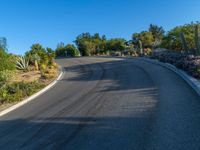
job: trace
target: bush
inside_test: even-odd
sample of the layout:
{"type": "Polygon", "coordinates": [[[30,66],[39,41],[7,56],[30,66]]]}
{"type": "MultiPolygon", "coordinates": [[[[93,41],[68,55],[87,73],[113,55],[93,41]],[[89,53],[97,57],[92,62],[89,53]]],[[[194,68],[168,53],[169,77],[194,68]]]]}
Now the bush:
{"type": "Polygon", "coordinates": [[[33,44],[31,47],[31,51],[30,49],[27,53],[26,51],[25,57],[29,59],[30,60],[30,64],[34,65],[36,70],[41,69],[42,67],[42,65],[50,66],[52,65],[54,61],[55,53],[51,48],[46,48],[46,49],[41,46],[43,45],[37,44],[33,44]]]}
{"type": "Polygon", "coordinates": [[[38,91],[42,88],[44,87],[44,85],[38,82],[24,83],[26,82],[20,82],[18,83],[13,83],[9,85],[5,85],[7,86],[1,88],[0,91],[0,97],[1,103],[6,102],[14,102],[22,100],[22,99],[31,95],[38,91]]]}
{"type": "Polygon", "coordinates": [[[182,26],[178,26],[169,31],[165,37],[163,39],[161,45],[161,47],[168,49],[180,51],[183,50],[182,46],[181,37],[180,39],[180,34],[184,34],[185,39],[187,43],[187,45],[190,51],[191,50],[195,48],[194,35],[195,37],[194,31],[195,33],[194,26],[200,23],[195,24],[193,23],[190,24],[187,24],[182,26]]]}
{"type": "Polygon", "coordinates": [[[64,45],[60,46],[57,47],[56,52],[56,56],[60,56],[64,57],[69,56],[73,57],[80,56],[80,53],[78,49],[72,44],[69,44],[65,46],[64,45]]]}
{"type": "Polygon", "coordinates": [[[178,68],[179,68],[185,71],[192,76],[196,78],[200,78],[200,71],[199,73],[200,65],[200,58],[199,56],[189,55],[184,54],[179,52],[169,51],[170,50],[166,50],[158,52],[160,51],[153,52],[152,58],[160,60],[160,61],[172,64],[178,68]]]}
{"type": "Polygon", "coordinates": [[[116,39],[111,39],[107,41],[106,45],[106,49],[110,50],[111,51],[121,51],[125,50],[125,46],[126,48],[125,44],[125,40],[120,38],[114,38],[116,39]]]}
{"type": "Polygon", "coordinates": [[[67,56],[75,57],[76,56],[80,56],[80,52],[79,51],[74,45],[70,44],[69,44],[65,47],[67,54],[67,56]]]}
{"type": "Polygon", "coordinates": [[[4,71],[0,71],[0,86],[1,86],[7,82],[9,82],[14,75],[14,71],[10,70],[2,70],[4,71]]]}
{"type": "Polygon", "coordinates": [[[1,53],[0,58],[0,71],[7,70],[15,70],[16,66],[15,67],[15,63],[12,59],[11,55],[9,55],[5,53],[3,53],[5,54],[1,53]]]}

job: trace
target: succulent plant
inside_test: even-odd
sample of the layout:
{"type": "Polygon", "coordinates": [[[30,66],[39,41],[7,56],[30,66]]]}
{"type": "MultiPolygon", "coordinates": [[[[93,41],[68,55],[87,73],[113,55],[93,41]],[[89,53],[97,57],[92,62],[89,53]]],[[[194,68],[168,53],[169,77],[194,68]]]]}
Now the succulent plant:
{"type": "Polygon", "coordinates": [[[143,55],[144,54],[142,41],[140,40],[139,39],[138,43],[140,51],[140,54],[143,55]]]}
{"type": "Polygon", "coordinates": [[[199,30],[199,25],[195,25],[195,40],[196,54],[199,55],[200,55],[200,43],[199,30]]]}
{"type": "Polygon", "coordinates": [[[188,48],[185,37],[184,33],[180,33],[180,37],[183,49],[185,53],[188,53],[188,48]]]}
{"type": "Polygon", "coordinates": [[[20,57],[17,57],[16,64],[17,69],[25,71],[28,70],[29,64],[29,60],[22,56],[18,56],[20,57]]]}

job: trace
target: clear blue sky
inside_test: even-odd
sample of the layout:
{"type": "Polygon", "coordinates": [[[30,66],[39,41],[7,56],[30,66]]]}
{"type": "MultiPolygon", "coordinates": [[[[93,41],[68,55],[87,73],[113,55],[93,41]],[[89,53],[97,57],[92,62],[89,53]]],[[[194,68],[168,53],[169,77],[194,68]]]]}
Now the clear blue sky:
{"type": "Polygon", "coordinates": [[[168,30],[177,25],[181,25],[193,21],[200,21],[200,0],[0,0],[0,9],[1,13],[0,24],[0,37],[6,37],[8,41],[8,46],[9,52],[20,54],[23,54],[34,43],[41,43],[43,46],[55,48],[58,42],[71,43],[75,40],[76,36],[83,32],[88,32],[93,33],[98,32],[107,35],[108,38],[118,37],[122,37],[130,40],[132,33],[141,31],[147,29],[150,23],[152,23],[163,26],[167,30],[168,30]]]}

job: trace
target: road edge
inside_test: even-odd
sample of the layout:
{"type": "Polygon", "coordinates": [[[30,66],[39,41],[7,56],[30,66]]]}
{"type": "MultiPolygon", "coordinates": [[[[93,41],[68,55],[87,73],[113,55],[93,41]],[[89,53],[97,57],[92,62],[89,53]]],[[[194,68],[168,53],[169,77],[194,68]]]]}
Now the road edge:
{"type": "Polygon", "coordinates": [[[0,112],[0,117],[1,117],[18,108],[26,104],[31,101],[32,101],[36,98],[40,96],[53,87],[62,77],[64,73],[62,67],[60,67],[60,73],[57,78],[48,85],[36,93],[29,97],[16,104],[11,106],[12,107],[9,107],[6,109],[0,112]]]}
{"type": "Polygon", "coordinates": [[[188,83],[196,93],[200,96],[200,81],[199,81],[193,77],[189,75],[184,71],[179,69],[173,65],[172,64],[160,62],[159,60],[147,58],[138,58],[141,60],[145,61],[149,63],[156,64],[166,68],[174,72],[179,75],[182,79],[186,81],[186,83],[188,83]]]}

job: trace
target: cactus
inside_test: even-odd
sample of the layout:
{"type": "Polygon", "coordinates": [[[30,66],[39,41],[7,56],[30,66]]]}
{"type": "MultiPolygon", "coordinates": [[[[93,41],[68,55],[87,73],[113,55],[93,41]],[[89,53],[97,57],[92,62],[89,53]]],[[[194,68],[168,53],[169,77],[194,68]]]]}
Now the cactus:
{"type": "Polygon", "coordinates": [[[188,48],[185,37],[184,33],[180,33],[180,37],[183,49],[185,53],[188,53],[188,48]]]}
{"type": "Polygon", "coordinates": [[[28,61],[25,57],[21,56],[19,57],[18,57],[16,61],[16,65],[17,69],[25,71],[28,70],[29,64],[29,59],[28,61]]]}
{"type": "Polygon", "coordinates": [[[140,54],[143,55],[144,53],[143,49],[142,42],[141,40],[138,41],[140,52],[140,54]]]}
{"type": "Polygon", "coordinates": [[[199,55],[200,55],[200,43],[199,30],[199,25],[195,25],[195,40],[196,54],[199,55]]]}

